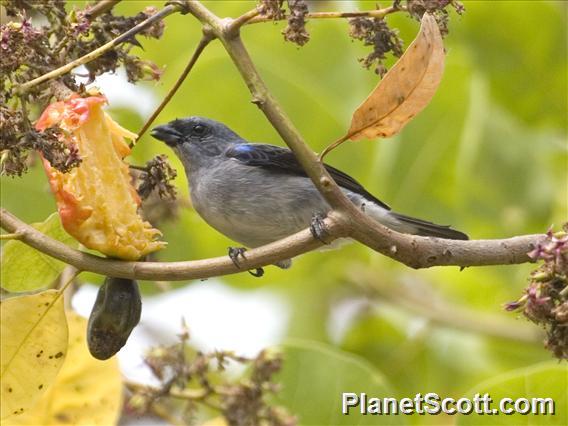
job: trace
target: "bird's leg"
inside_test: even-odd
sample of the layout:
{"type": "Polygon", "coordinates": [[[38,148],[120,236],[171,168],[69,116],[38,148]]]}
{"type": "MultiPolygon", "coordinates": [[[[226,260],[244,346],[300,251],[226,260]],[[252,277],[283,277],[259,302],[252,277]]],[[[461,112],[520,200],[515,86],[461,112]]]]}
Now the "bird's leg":
{"type": "MultiPolygon", "coordinates": [[[[245,258],[246,248],[242,247],[228,247],[228,255],[234,264],[237,268],[241,269],[239,261],[239,257],[245,258]]],[[[255,268],[255,271],[247,270],[251,275],[255,277],[261,277],[265,274],[263,268],[255,268]]]]}
{"type": "Polygon", "coordinates": [[[229,247],[228,250],[228,255],[232,261],[235,266],[240,269],[240,264],[238,259],[240,255],[240,257],[245,258],[244,252],[245,253],[246,252],[246,248],[242,247],[229,247]]]}
{"type": "Polygon", "coordinates": [[[325,244],[329,244],[326,240],[329,234],[324,221],[325,215],[319,213],[315,213],[312,217],[310,225],[310,229],[312,236],[325,244]]]}

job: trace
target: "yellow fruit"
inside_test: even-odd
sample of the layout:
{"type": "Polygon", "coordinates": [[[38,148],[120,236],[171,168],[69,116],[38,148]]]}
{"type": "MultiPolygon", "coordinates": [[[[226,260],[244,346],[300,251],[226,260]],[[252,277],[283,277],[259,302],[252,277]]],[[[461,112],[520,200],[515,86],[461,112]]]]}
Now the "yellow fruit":
{"type": "Polygon", "coordinates": [[[140,200],[133,186],[127,165],[122,159],[130,153],[130,149],[124,138],[134,140],[136,135],[117,124],[101,109],[106,100],[103,96],[91,96],[83,99],[77,96],[66,101],[56,102],[47,107],[36,124],[36,129],[42,131],[57,124],[63,131],[65,144],[77,146],[81,161],[80,165],[66,174],[54,169],[44,158],[43,162],[56,201],[63,226],[67,232],[88,248],[97,250],[109,256],[132,260],[138,259],[144,255],[162,248],[166,243],[155,240],[162,234],[137,214],[140,200]]]}

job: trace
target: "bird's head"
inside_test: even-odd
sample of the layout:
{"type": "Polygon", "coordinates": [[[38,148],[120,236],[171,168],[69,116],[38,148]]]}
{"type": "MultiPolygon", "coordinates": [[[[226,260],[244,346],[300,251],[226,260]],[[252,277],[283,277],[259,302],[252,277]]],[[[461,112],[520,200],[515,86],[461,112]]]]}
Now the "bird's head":
{"type": "Polygon", "coordinates": [[[214,156],[218,155],[226,149],[227,145],[238,143],[242,143],[243,139],[223,124],[214,120],[202,117],[193,116],[174,120],[166,124],[155,127],[151,133],[153,137],[164,142],[174,150],[182,160],[189,160],[189,157],[196,156],[214,156]]]}

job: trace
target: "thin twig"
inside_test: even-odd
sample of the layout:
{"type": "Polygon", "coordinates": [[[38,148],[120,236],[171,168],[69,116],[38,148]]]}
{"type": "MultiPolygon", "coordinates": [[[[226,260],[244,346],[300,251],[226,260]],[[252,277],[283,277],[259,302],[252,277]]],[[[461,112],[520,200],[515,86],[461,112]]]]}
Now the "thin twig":
{"type": "Polygon", "coordinates": [[[325,156],[334,149],[336,148],[344,142],[349,139],[350,135],[345,135],[331,144],[326,147],[318,156],[319,160],[319,161],[323,162],[325,156]]]}
{"type": "Polygon", "coordinates": [[[164,108],[170,101],[188,75],[203,51],[212,39],[211,35],[207,33],[204,33],[197,46],[188,63],[174,85],[157,108],[148,119],[142,128],[138,133],[138,138],[131,145],[135,145],[137,142],[145,133],[164,108]]]}
{"type": "Polygon", "coordinates": [[[259,15],[259,11],[257,7],[245,13],[232,21],[229,32],[230,31],[237,31],[244,25],[249,23],[259,15]]]}
{"type": "Polygon", "coordinates": [[[114,6],[118,4],[121,0],[100,0],[93,6],[89,6],[85,11],[84,15],[87,19],[92,20],[101,15],[111,10],[114,6]]]}
{"type": "Polygon", "coordinates": [[[126,380],[123,382],[127,389],[134,393],[137,392],[146,393],[152,395],[157,395],[168,396],[177,399],[199,403],[217,411],[221,411],[222,407],[209,400],[208,397],[215,395],[219,395],[224,393],[221,388],[217,388],[205,389],[206,388],[195,389],[172,387],[168,389],[163,389],[126,380]]]}
{"type": "Polygon", "coordinates": [[[39,84],[61,76],[71,71],[75,68],[91,61],[97,58],[114,47],[130,39],[136,34],[143,30],[154,23],[157,22],[174,13],[182,10],[182,6],[177,3],[167,6],[159,12],[145,20],[111,41],[81,57],[30,81],[16,87],[15,90],[20,95],[25,93],[33,87],[39,84]]]}
{"type": "MultiPolygon", "coordinates": [[[[383,18],[389,14],[406,10],[406,7],[402,6],[398,8],[392,6],[381,9],[367,11],[347,12],[330,11],[332,12],[315,12],[306,14],[304,19],[326,19],[349,18],[363,17],[378,18],[383,18]]],[[[268,22],[278,20],[271,17],[258,16],[247,21],[246,24],[252,24],[268,22]]],[[[287,19],[285,16],[282,20],[287,19]]]]}
{"type": "Polygon", "coordinates": [[[22,239],[23,235],[23,233],[19,232],[13,232],[15,233],[0,234],[0,240],[18,240],[22,239]]]}
{"type": "Polygon", "coordinates": [[[353,284],[362,289],[372,297],[376,299],[380,299],[381,303],[385,301],[408,312],[429,320],[438,325],[477,334],[527,343],[541,343],[543,337],[541,331],[535,327],[529,327],[514,320],[468,308],[464,306],[455,306],[433,297],[424,297],[423,293],[429,291],[413,278],[412,291],[407,290],[404,285],[390,283],[382,285],[377,281],[377,277],[370,274],[361,268],[356,268],[348,275],[353,284]]]}
{"type": "Polygon", "coordinates": [[[150,409],[152,413],[161,418],[167,422],[171,425],[176,426],[188,426],[183,420],[178,418],[172,414],[171,408],[162,403],[155,401],[153,401],[150,406],[150,409]]]}

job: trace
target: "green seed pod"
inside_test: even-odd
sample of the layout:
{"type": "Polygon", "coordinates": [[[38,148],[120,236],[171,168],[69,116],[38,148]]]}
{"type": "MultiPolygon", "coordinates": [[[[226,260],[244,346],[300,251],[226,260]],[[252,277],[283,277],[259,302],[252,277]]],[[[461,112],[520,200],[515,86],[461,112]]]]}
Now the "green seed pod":
{"type": "Polygon", "coordinates": [[[141,312],[141,299],[137,282],[130,279],[107,277],[99,290],[88,322],[87,333],[87,341],[90,353],[94,357],[101,360],[108,359],[118,352],[126,342],[132,330],[139,323],[141,312]]]}

